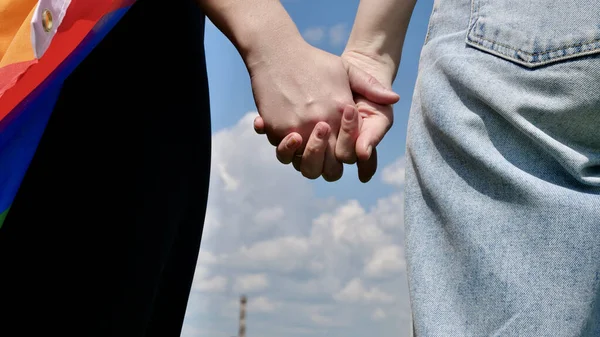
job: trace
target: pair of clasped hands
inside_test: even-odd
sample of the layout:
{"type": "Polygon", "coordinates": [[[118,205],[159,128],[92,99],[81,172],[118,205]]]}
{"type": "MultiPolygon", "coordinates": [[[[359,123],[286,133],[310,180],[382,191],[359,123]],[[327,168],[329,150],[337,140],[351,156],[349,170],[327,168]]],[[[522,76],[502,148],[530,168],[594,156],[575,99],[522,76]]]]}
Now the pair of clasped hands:
{"type": "Polygon", "coordinates": [[[254,128],[257,133],[266,135],[270,143],[276,147],[276,156],[281,163],[290,164],[306,178],[315,179],[321,176],[327,181],[336,181],[343,176],[343,164],[357,164],[359,181],[367,183],[377,170],[377,156],[376,147],[393,124],[393,105],[401,98],[391,90],[395,69],[370,56],[356,51],[346,51],[339,57],[304,43],[287,49],[267,60],[248,66],[254,96],[259,115],[254,121],[254,128]]]}

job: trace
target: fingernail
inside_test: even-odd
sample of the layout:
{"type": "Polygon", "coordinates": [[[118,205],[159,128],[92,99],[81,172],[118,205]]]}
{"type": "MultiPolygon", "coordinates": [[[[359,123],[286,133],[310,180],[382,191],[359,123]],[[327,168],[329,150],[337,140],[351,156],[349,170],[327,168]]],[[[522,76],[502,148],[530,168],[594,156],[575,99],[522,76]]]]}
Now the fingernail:
{"type": "Polygon", "coordinates": [[[294,149],[298,143],[297,139],[294,137],[292,137],[287,141],[286,146],[289,149],[294,149]]]}
{"type": "Polygon", "coordinates": [[[372,153],[372,145],[369,145],[367,149],[367,152],[369,159],[372,153]]]}
{"type": "Polygon", "coordinates": [[[318,139],[324,139],[327,132],[327,130],[324,126],[320,125],[318,127],[317,125],[317,130],[316,135],[318,139]]]}
{"type": "Polygon", "coordinates": [[[346,121],[352,121],[354,117],[355,109],[352,107],[346,107],[344,111],[344,112],[343,116],[346,121]]]}

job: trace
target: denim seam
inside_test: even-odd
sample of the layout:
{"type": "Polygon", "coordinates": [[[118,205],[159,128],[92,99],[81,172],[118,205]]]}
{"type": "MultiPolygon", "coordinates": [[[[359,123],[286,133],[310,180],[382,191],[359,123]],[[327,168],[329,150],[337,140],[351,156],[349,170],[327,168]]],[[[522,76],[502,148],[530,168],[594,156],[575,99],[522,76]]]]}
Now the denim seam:
{"type": "Polygon", "coordinates": [[[471,5],[471,16],[466,38],[467,44],[477,47],[486,51],[492,52],[492,54],[512,60],[520,64],[530,67],[538,66],[573,58],[580,57],[600,52],[600,39],[596,39],[579,43],[569,45],[536,53],[531,53],[516,47],[501,43],[497,41],[486,38],[482,35],[477,34],[475,30],[479,16],[481,1],[479,0],[472,0],[471,5]],[[563,51],[563,55],[557,56],[551,56],[550,54],[563,51]],[[524,56],[523,60],[514,56],[513,55],[520,54],[524,56]],[[571,52],[567,52],[567,50],[577,48],[581,50],[571,52]],[[536,61],[532,59],[540,56],[544,59],[536,61]],[[477,6],[475,6],[475,1],[477,1],[477,6]],[[484,43],[488,42],[489,46],[484,43]]]}
{"type": "Polygon", "coordinates": [[[519,49],[515,49],[489,40],[481,39],[483,41],[489,42],[492,46],[488,46],[468,36],[467,39],[467,44],[477,47],[482,50],[490,52],[495,55],[500,56],[526,66],[531,67],[539,66],[551,63],[574,58],[581,57],[588,55],[600,53],[600,41],[590,44],[583,45],[584,49],[576,52],[567,53],[565,49],[558,49],[565,51],[565,55],[557,56],[547,56],[542,60],[536,61],[528,60],[533,56],[546,55],[557,51],[550,51],[540,54],[530,54],[519,49]],[[522,59],[512,56],[501,48],[505,49],[513,54],[520,53],[527,57],[529,59],[522,59]],[[594,44],[598,44],[595,47],[594,44]]]}
{"type": "MultiPolygon", "coordinates": [[[[472,35],[481,40],[489,42],[495,45],[501,46],[507,49],[514,51],[520,52],[529,56],[537,56],[555,52],[562,51],[566,49],[581,47],[583,48],[589,45],[598,44],[600,41],[600,39],[596,39],[591,41],[586,41],[581,43],[565,46],[558,48],[541,52],[535,53],[531,53],[518,48],[489,39],[486,38],[473,32],[472,35]]],[[[592,47],[592,50],[600,48],[600,45],[592,47]]],[[[470,41],[476,42],[478,41],[470,39],[470,41]]]]}
{"type": "Polygon", "coordinates": [[[433,17],[437,11],[435,1],[434,2],[431,14],[430,15],[427,28],[425,39],[423,45],[425,45],[428,43],[430,36],[431,31],[433,24],[433,17]]]}

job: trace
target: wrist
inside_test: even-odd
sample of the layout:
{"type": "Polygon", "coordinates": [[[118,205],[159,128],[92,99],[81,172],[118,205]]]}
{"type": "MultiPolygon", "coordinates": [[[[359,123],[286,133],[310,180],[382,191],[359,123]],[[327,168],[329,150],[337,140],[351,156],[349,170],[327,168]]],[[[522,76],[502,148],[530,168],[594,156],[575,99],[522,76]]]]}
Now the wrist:
{"type": "Polygon", "coordinates": [[[252,9],[248,8],[246,15],[248,19],[241,22],[233,42],[241,56],[248,69],[251,70],[261,65],[269,63],[294,50],[300,44],[304,41],[294,22],[279,1],[269,2],[268,8],[252,9]]]}
{"type": "Polygon", "coordinates": [[[306,43],[294,25],[288,25],[284,23],[280,25],[267,25],[265,29],[261,27],[256,32],[251,34],[246,41],[238,46],[238,50],[248,70],[251,75],[256,70],[282,60],[288,59],[297,53],[300,48],[306,44],[306,43]]]}
{"type": "Polygon", "coordinates": [[[343,60],[366,72],[378,80],[382,85],[391,90],[398,68],[398,64],[390,57],[365,48],[356,48],[352,46],[347,46],[341,56],[343,60]]]}
{"type": "Polygon", "coordinates": [[[365,0],[360,2],[354,24],[347,44],[346,51],[358,55],[358,59],[370,63],[374,61],[381,68],[385,69],[386,77],[394,80],[399,66],[405,37],[415,4],[417,0],[365,0]]]}
{"type": "Polygon", "coordinates": [[[256,0],[252,1],[242,0],[197,0],[210,20],[223,32],[236,48],[246,64],[247,68],[253,68],[254,64],[268,61],[275,54],[289,48],[294,41],[304,41],[291,18],[279,0],[256,0]]]}

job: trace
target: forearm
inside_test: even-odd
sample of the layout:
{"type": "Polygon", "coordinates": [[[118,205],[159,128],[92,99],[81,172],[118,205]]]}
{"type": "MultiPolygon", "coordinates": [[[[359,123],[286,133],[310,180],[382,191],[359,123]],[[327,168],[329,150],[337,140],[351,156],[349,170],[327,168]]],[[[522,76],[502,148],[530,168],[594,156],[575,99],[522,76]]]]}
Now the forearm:
{"type": "Polygon", "coordinates": [[[417,0],[361,0],[359,6],[353,27],[345,52],[352,52],[361,54],[367,57],[375,59],[386,67],[390,77],[389,82],[391,83],[395,77],[399,66],[405,37],[415,4],[417,0]]]}
{"type": "Polygon", "coordinates": [[[219,30],[223,32],[234,45],[244,60],[247,67],[252,68],[254,64],[268,61],[286,52],[293,46],[293,42],[299,42],[303,40],[297,28],[279,0],[197,0],[204,12],[219,30]]]}

